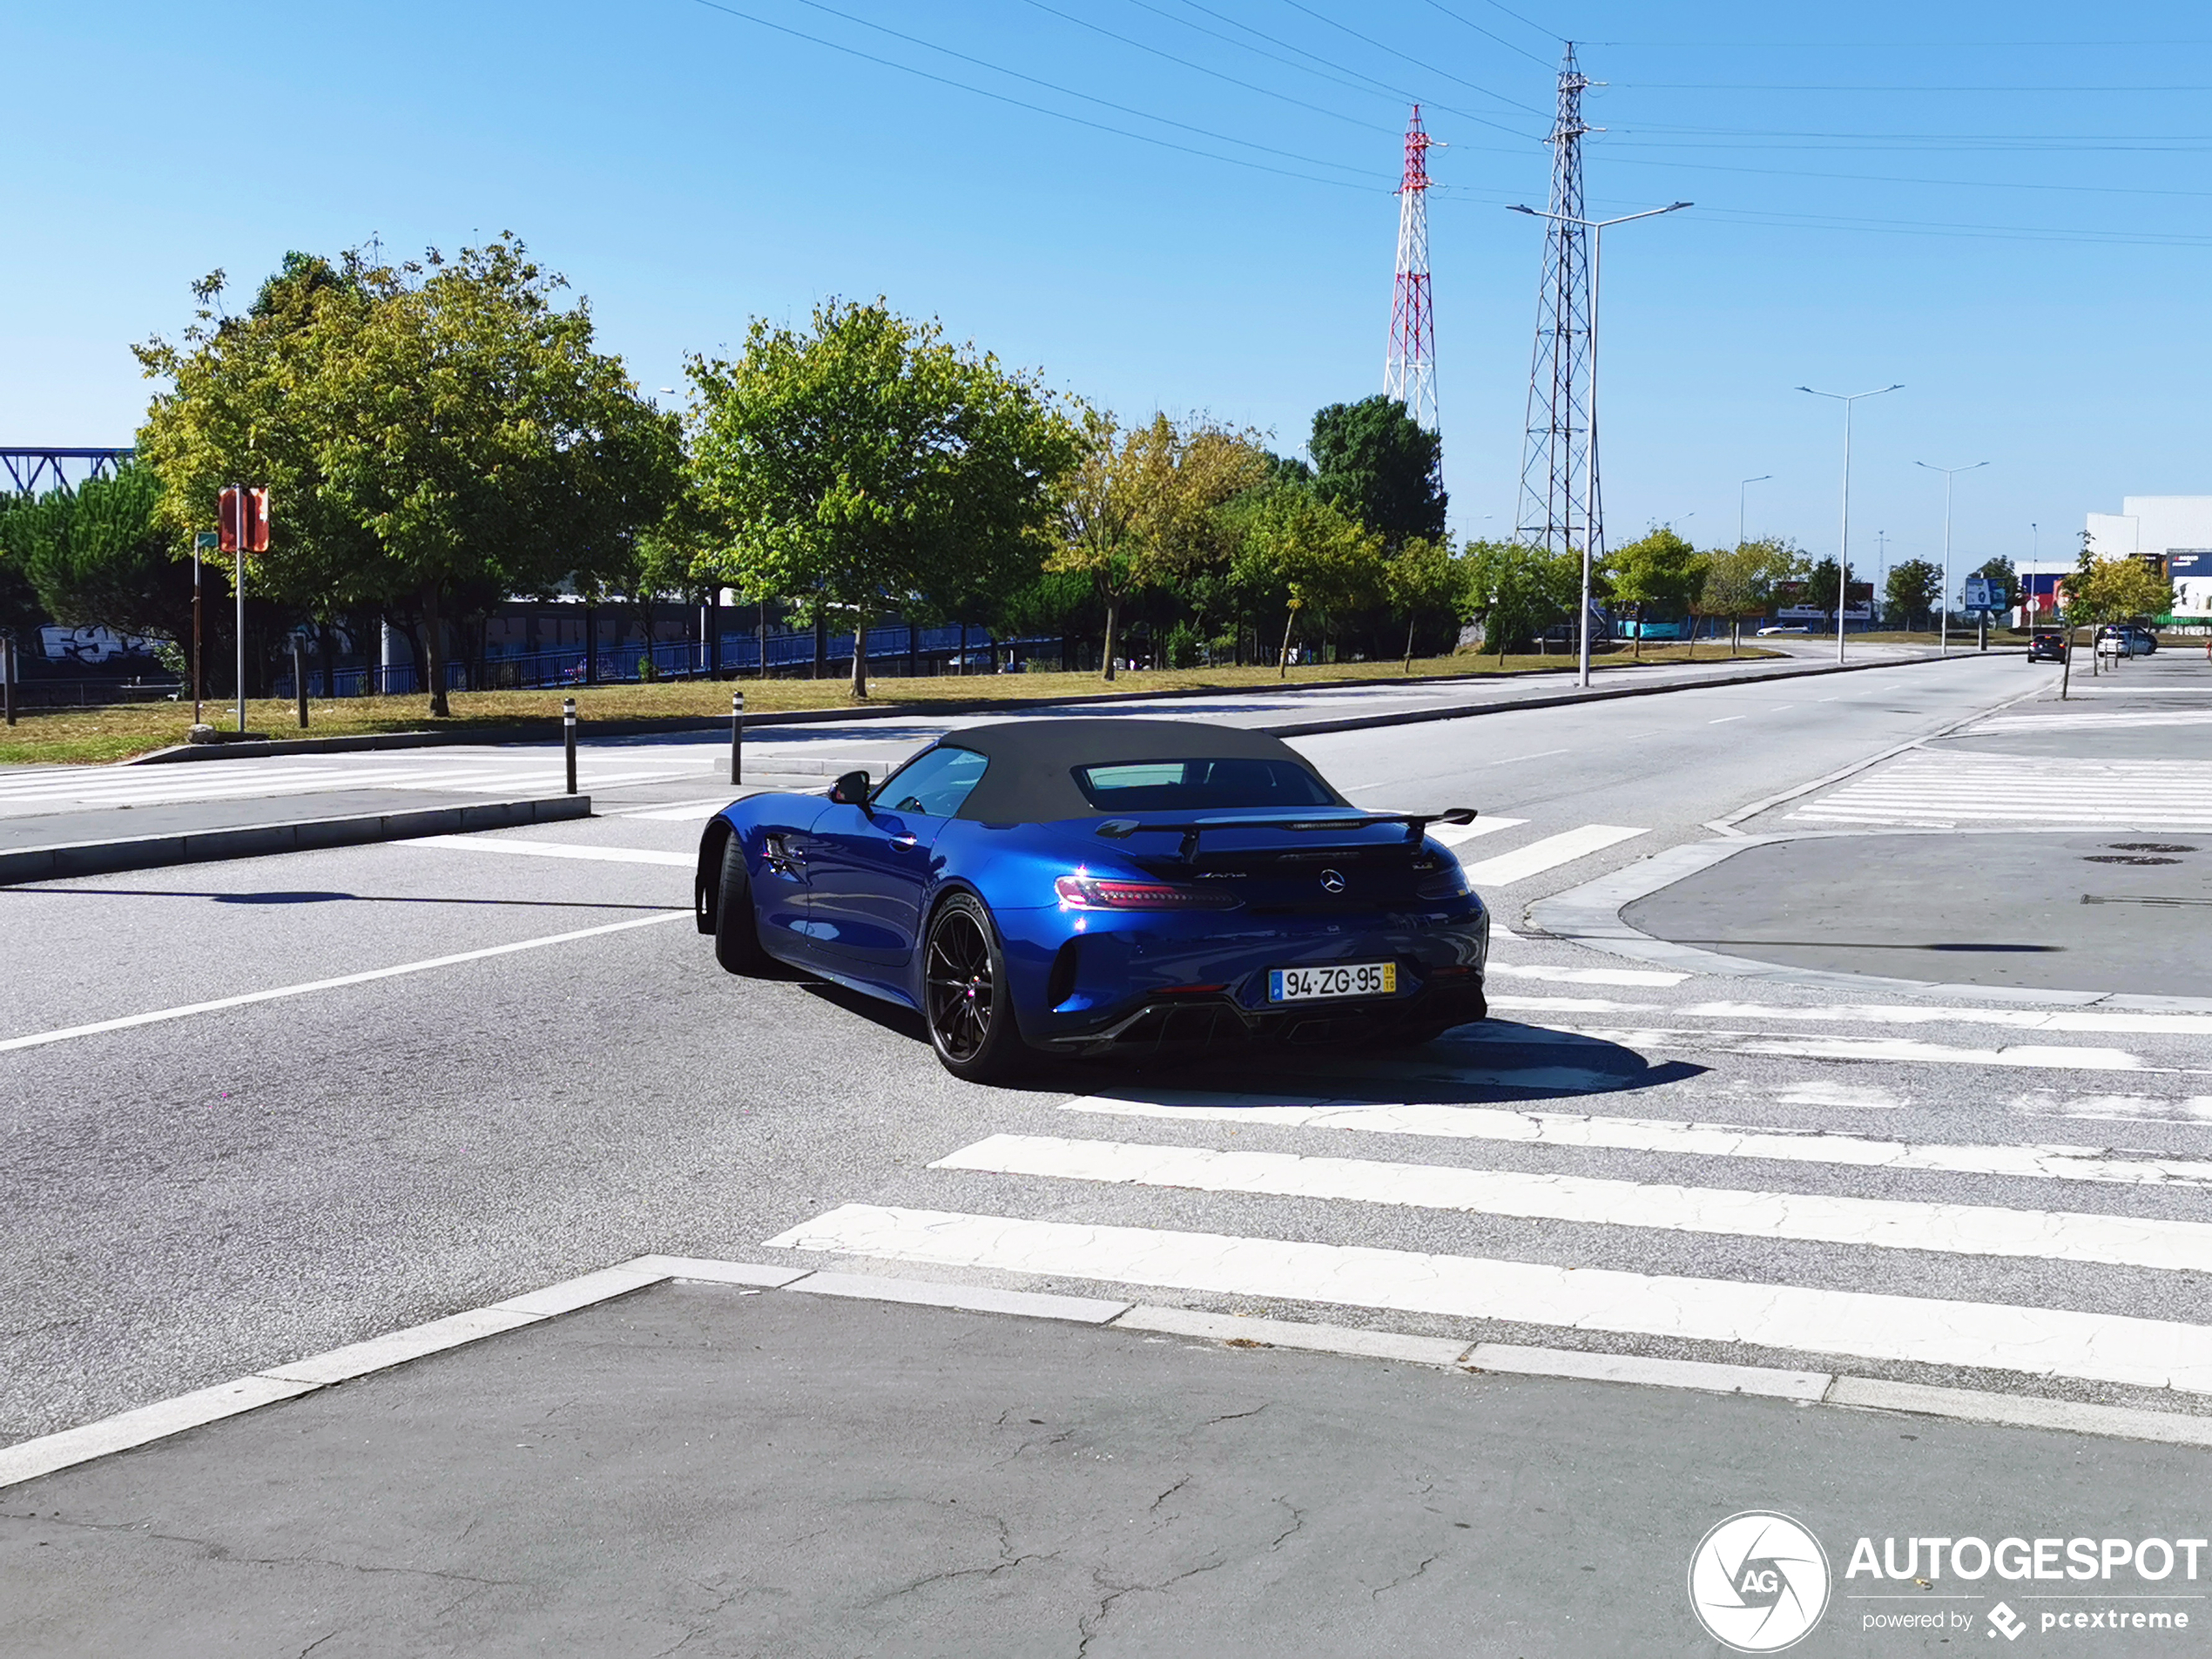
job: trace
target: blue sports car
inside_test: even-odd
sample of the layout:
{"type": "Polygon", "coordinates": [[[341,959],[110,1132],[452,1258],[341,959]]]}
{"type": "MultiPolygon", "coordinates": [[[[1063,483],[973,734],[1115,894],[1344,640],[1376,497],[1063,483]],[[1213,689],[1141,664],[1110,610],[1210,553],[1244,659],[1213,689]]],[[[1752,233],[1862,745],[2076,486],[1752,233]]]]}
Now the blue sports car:
{"type": "Polygon", "coordinates": [[[979,1081],[1008,1076],[1035,1054],[1161,1055],[1239,1039],[1297,1043],[1420,1043],[1456,1024],[1482,1019],[1490,920],[1453,853],[1425,833],[1431,823],[1470,821],[1467,808],[1424,814],[1365,812],[1351,806],[1288,745],[1259,732],[1190,722],[1113,718],[1007,721],[949,733],[872,787],[866,772],[846,773],[825,794],[760,793],[736,801],[710,821],[699,849],[694,894],[698,924],[730,973],[761,974],[779,961],[921,1013],[941,1062],[957,1076],[979,1081]]]}

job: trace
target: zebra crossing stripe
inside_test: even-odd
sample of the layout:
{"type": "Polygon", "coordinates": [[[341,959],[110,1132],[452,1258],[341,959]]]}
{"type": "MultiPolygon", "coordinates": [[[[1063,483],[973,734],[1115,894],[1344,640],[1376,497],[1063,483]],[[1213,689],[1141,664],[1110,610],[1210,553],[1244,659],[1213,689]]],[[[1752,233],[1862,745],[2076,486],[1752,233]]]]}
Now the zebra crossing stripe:
{"type": "Polygon", "coordinates": [[[1001,1134],[950,1153],[931,1168],[1079,1181],[1366,1203],[1606,1226],[2188,1271],[2212,1273],[2212,1224],[1964,1204],[1695,1187],[1553,1174],[1001,1134]]]}
{"type": "Polygon", "coordinates": [[[1181,1231],[1090,1224],[867,1204],[845,1204],[765,1242],[770,1247],[1006,1272],[1041,1278],[1353,1307],[1909,1363],[1974,1367],[2212,1394],[2212,1327],[2139,1318],[1968,1301],[1955,1301],[1181,1231]]]}
{"type": "MultiPolygon", "coordinates": [[[[1853,1061],[1912,1064],[1927,1063],[2040,1069],[2197,1074],[2207,1069],[2153,1066],[2129,1051],[2092,1046],[2023,1045],[1982,1049],[1917,1042],[1898,1038],[1862,1038],[1662,1028],[1620,1028],[1562,1025],[1546,1027],[1553,1033],[1637,1049],[1767,1055],[1829,1061],[1853,1061]]],[[[1460,1037],[1447,1039],[1474,1046],[1513,1038],[1460,1037]]]]}
{"type": "Polygon", "coordinates": [[[1464,867],[1468,881],[1477,887],[1505,886],[1538,875],[1563,864],[1585,857],[1648,832],[1644,829],[1602,825],[1588,825],[1539,840],[1509,852],[1464,867]]]}
{"type": "Polygon", "coordinates": [[[1339,1131],[1819,1164],[1919,1173],[1963,1174],[2114,1184],[2212,1188],[2212,1161],[2117,1156],[2101,1149],[2067,1144],[1997,1143],[1921,1143],[1811,1130],[1435,1104],[1371,1104],[1316,1101],[1299,1103],[1216,1096],[1173,1102],[1088,1096],[1064,1102],[1059,1109],[1094,1115],[1339,1131]]]}

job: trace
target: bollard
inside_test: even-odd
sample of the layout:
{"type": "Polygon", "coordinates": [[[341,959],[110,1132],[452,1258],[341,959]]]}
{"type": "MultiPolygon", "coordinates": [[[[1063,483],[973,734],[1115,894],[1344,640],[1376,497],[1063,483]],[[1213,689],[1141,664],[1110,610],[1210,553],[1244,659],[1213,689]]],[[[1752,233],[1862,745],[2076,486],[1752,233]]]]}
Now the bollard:
{"type": "Polygon", "coordinates": [[[577,718],[576,700],[571,697],[563,699],[563,727],[566,768],[566,792],[570,795],[577,793],[577,718]]]}
{"type": "Polygon", "coordinates": [[[291,640],[297,705],[298,727],[307,730],[309,725],[303,637],[295,632],[291,640]]]}
{"type": "Polygon", "coordinates": [[[12,635],[0,636],[0,700],[4,700],[4,718],[6,725],[12,727],[17,723],[17,705],[15,644],[12,635]]]}
{"type": "Polygon", "coordinates": [[[742,755],[744,697],[743,692],[734,692],[732,698],[731,757],[730,781],[733,786],[742,782],[742,755]]]}

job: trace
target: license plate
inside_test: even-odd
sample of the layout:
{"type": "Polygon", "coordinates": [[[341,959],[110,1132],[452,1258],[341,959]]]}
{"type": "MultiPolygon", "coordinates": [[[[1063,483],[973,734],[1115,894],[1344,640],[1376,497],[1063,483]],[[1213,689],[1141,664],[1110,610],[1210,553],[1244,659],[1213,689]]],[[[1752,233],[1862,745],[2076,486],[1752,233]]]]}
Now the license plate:
{"type": "Polygon", "coordinates": [[[1396,964],[1386,962],[1270,970],[1269,1001],[1275,1002],[1350,996],[1393,995],[1396,989],[1396,964]]]}

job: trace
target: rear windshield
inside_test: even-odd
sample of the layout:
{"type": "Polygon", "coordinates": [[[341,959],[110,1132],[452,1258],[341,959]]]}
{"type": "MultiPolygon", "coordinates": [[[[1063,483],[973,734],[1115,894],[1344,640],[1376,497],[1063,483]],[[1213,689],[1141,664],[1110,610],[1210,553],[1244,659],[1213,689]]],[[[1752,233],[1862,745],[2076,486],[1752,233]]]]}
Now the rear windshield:
{"type": "Polygon", "coordinates": [[[1293,762],[1267,759],[1197,759],[1150,762],[1135,762],[1075,768],[1075,777],[1086,799],[1100,811],[1113,813],[1256,807],[1309,807],[1337,805],[1336,799],[1314,774],[1293,762]]]}

